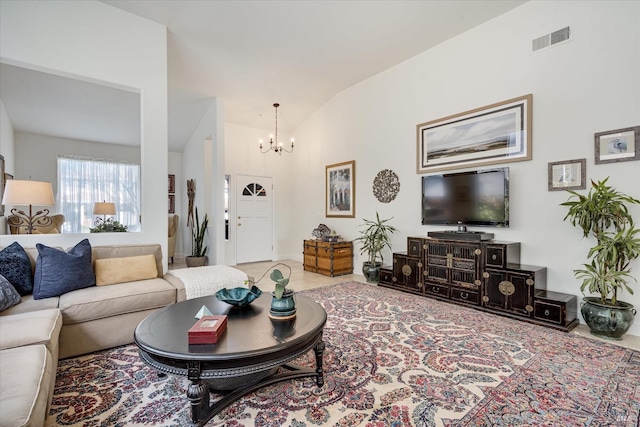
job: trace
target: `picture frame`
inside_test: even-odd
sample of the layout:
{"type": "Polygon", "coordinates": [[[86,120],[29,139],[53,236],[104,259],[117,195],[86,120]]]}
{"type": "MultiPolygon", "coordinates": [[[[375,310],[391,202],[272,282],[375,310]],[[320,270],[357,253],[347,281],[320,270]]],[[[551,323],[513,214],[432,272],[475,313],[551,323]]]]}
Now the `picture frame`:
{"type": "Polygon", "coordinates": [[[522,96],[427,122],[417,125],[417,174],[475,166],[531,160],[532,156],[532,93],[522,96]]]}
{"type": "Polygon", "coordinates": [[[595,164],[601,164],[640,160],[640,126],[631,127],[602,132],[596,133],[594,135],[595,164]]]}
{"type": "Polygon", "coordinates": [[[168,213],[175,213],[175,195],[171,194],[172,195],[168,195],[168,213]]]}
{"type": "Polygon", "coordinates": [[[548,163],[548,191],[577,190],[582,189],[586,189],[586,158],[580,159],[568,160],[548,163]]]}
{"type": "Polygon", "coordinates": [[[171,193],[169,194],[175,193],[175,175],[173,174],[169,174],[168,177],[168,193],[171,193]]]}
{"type": "Polygon", "coordinates": [[[325,199],[326,217],[331,218],[355,218],[355,187],[356,183],[355,178],[355,160],[345,162],[327,165],[325,169],[326,183],[325,199]]]}

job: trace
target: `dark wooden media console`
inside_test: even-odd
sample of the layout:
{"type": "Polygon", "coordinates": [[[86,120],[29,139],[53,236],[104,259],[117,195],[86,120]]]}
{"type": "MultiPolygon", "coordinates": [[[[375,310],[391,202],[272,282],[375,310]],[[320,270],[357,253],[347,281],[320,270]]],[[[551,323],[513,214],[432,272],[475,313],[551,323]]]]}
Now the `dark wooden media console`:
{"type": "Polygon", "coordinates": [[[393,266],[382,266],[379,285],[386,287],[466,305],[482,310],[568,332],[578,325],[576,296],[546,290],[546,267],[533,266],[520,264],[520,242],[452,240],[448,239],[425,237],[407,237],[407,252],[393,252],[393,266]]]}

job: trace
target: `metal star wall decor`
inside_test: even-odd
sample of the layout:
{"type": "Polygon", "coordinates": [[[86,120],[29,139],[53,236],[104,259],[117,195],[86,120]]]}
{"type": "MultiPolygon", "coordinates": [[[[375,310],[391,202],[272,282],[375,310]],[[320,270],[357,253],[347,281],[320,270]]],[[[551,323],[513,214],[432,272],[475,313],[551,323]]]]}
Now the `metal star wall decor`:
{"type": "Polygon", "coordinates": [[[373,182],[373,192],[375,197],[382,203],[388,203],[394,200],[399,192],[400,188],[400,184],[398,176],[393,171],[388,169],[384,169],[377,174],[373,182]]]}

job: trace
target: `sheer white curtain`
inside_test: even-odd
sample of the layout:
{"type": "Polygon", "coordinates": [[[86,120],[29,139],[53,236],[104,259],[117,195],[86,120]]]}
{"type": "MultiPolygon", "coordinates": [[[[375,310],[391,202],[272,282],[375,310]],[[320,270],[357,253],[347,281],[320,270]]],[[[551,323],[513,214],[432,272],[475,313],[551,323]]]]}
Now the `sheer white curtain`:
{"type": "Polygon", "coordinates": [[[58,156],[58,175],[57,208],[65,217],[63,228],[63,233],[88,233],[90,228],[94,226],[94,218],[93,211],[94,203],[103,201],[115,203],[116,213],[114,219],[127,226],[129,231],[140,231],[140,165],[120,161],[62,156],[58,156]]]}

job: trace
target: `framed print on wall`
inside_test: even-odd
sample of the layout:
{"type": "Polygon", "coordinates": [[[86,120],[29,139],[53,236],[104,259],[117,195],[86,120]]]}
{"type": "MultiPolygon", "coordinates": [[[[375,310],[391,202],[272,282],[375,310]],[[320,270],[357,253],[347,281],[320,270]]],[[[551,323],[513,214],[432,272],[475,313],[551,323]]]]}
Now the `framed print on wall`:
{"type": "Polygon", "coordinates": [[[172,194],[175,193],[175,175],[173,174],[169,174],[168,177],[168,193],[172,194]]]}
{"type": "Polygon", "coordinates": [[[532,100],[532,94],[523,96],[417,125],[417,173],[426,173],[474,166],[531,160],[532,100]]]}
{"type": "Polygon", "coordinates": [[[632,127],[603,132],[595,133],[595,164],[599,164],[629,161],[640,160],[640,126],[632,127]]]}
{"type": "Polygon", "coordinates": [[[175,195],[171,194],[173,195],[168,195],[168,213],[175,213],[175,195]]]}
{"type": "Polygon", "coordinates": [[[574,160],[571,160],[548,163],[548,191],[572,190],[586,189],[586,159],[578,159],[574,160]]]}
{"type": "Polygon", "coordinates": [[[355,161],[349,161],[347,162],[339,163],[326,166],[326,217],[334,217],[355,218],[355,161]]]}

